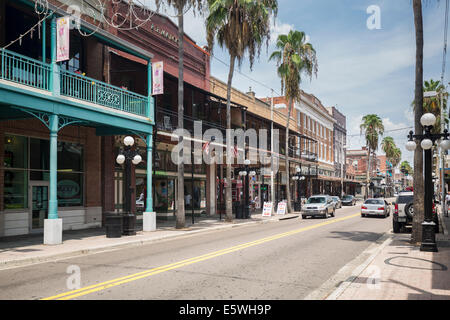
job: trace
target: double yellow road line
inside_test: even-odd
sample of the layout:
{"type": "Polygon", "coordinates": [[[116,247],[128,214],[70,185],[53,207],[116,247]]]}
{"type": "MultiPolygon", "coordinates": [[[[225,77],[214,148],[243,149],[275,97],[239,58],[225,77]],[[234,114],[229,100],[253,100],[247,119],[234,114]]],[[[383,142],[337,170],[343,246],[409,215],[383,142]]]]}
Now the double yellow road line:
{"type": "Polygon", "coordinates": [[[353,218],[360,215],[360,213],[340,218],[333,219],[306,227],[283,233],[267,237],[257,240],[206,254],[151,269],[123,277],[114,279],[89,286],[75,290],[70,291],[42,299],[43,300],[67,300],[72,299],[117,286],[134,281],[179,268],[210,259],[264,243],[300,233],[338,222],[353,218]]]}

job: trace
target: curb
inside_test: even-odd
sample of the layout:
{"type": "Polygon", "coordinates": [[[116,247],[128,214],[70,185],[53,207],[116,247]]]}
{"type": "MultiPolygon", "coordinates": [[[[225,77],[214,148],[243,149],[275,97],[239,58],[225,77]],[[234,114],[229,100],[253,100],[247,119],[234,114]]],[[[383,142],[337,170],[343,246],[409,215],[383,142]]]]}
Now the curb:
{"type": "Polygon", "coordinates": [[[298,218],[298,216],[284,218],[276,217],[269,219],[239,223],[234,223],[218,226],[196,230],[181,231],[184,233],[178,234],[169,234],[157,238],[138,240],[131,240],[127,242],[85,249],[74,250],[72,251],[44,256],[5,261],[0,261],[0,270],[4,270],[6,269],[53,261],[86,255],[112,251],[131,247],[149,244],[155,242],[167,240],[174,238],[188,237],[200,233],[212,232],[223,229],[240,227],[258,224],[262,224],[276,222],[283,220],[298,218]]]}
{"type": "Polygon", "coordinates": [[[443,213],[442,210],[440,210],[438,216],[439,218],[439,222],[442,227],[442,228],[444,235],[448,235],[448,232],[446,224],[444,221],[443,213]]]}

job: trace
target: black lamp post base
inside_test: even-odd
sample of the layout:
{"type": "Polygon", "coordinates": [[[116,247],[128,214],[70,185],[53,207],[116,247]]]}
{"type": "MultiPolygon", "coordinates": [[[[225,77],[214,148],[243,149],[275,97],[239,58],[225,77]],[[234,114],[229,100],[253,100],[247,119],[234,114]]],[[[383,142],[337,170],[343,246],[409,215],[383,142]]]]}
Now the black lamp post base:
{"type": "Polygon", "coordinates": [[[422,241],[420,249],[420,251],[429,252],[438,252],[437,243],[436,245],[435,236],[435,223],[433,222],[426,222],[422,223],[422,241]]]}

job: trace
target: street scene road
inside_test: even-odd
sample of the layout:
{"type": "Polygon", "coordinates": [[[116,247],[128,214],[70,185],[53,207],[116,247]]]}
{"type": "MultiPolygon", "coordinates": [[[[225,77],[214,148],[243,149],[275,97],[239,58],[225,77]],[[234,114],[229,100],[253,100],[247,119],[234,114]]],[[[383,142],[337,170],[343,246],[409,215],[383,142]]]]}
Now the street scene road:
{"type": "Polygon", "coordinates": [[[293,219],[267,224],[234,228],[159,242],[130,249],[119,250],[0,271],[0,299],[41,299],[45,298],[64,299],[288,299],[302,299],[317,289],[340,269],[354,259],[384,234],[392,228],[391,218],[361,218],[359,205],[336,209],[336,217],[325,219],[293,219]],[[79,267],[81,291],[71,290],[70,270],[79,267]]]}

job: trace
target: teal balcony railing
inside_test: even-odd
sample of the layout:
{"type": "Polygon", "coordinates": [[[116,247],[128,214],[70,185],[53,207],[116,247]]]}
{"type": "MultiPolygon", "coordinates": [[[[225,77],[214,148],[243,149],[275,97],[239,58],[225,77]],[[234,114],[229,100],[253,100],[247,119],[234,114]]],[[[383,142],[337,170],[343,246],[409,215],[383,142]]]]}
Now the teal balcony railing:
{"type": "Polygon", "coordinates": [[[1,60],[0,79],[2,79],[44,90],[49,90],[50,69],[50,65],[4,49],[0,49],[1,60]]]}
{"type": "MultiPolygon", "coordinates": [[[[147,116],[148,100],[149,98],[103,82],[68,71],[61,70],[60,75],[60,95],[69,97],[100,105],[106,107],[142,116],[147,116]]],[[[51,91],[50,85],[51,65],[4,49],[0,49],[0,79],[3,79],[42,90],[51,91]]]]}
{"type": "Polygon", "coordinates": [[[79,74],[63,70],[61,72],[61,79],[60,94],[66,96],[111,108],[118,110],[143,116],[146,116],[148,97],[144,96],[113,86],[79,74]]]}

